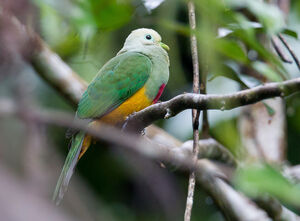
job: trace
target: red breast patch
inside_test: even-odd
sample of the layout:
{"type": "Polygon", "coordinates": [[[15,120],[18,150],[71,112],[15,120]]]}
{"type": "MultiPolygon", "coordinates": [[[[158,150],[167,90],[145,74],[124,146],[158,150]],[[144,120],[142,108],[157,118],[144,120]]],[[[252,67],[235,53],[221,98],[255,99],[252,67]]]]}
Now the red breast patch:
{"type": "Polygon", "coordinates": [[[158,92],[156,96],[153,101],[153,103],[156,103],[159,99],[162,94],[164,89],[166,85],[164,84],[163,83],[160,87],[158,92]]]}

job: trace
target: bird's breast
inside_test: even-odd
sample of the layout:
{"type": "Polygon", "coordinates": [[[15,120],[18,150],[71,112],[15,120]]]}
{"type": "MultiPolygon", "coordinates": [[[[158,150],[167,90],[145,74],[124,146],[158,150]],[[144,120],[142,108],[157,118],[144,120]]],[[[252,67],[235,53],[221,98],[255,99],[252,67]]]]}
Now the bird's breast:
{"type": "Polygon", "coordinates": [[[145,86],[140,89],[137,92],[115,109],[101,118],[100,121],[109,124],[117,124],[125,120],[127,116],[128,116],[133,113],[141,110],[149,106],[153,103],[153,100],[149,99],[147,95],[146,94],[146,90],[145,86]]]}

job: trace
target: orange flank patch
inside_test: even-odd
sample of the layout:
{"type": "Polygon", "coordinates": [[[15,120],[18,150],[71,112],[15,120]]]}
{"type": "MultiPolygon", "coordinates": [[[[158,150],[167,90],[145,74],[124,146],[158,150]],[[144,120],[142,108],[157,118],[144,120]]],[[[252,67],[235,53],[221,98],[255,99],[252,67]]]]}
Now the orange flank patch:
{"type": "Polygon", "coordinates": [[[80,153],[78,157],[78,161],[80,159],[87,150],[89,147],[91,143],[92,137],[89,135],[85,135],[82,145],[80,153]]]}
{"type": "MultiPolygon", "coordinates": [[[[108,124],[115,125],[125,120],[127,116],[133,113],[141,110],[152,104],[153,102],[146,97],[145,92],[145,87],[143,87],[139,90],[131,97],[126,101],[120,105],[120,106],[98,120],[94,121],[89,124],[90,127],[97,127],[97,125],[101,124],[101,122],[108,124]]],[[[79,155],[78,160],[80,159],[90,146],[92,138],[90,135],[86,135],[84,138],[81,151],[79,155]]]]}
{"type": "Polygon", "coordinates": [[[114,110],[101,118],[100,121],[108,124],[112,124],[114,125],[119,123],[125,120],[127,116],[128,116],[134,112],[140,111],[141,110],[151,105],[153,102],[146,97],[145,92],[145,87],[140,88],[136,93],[114,110]]]}

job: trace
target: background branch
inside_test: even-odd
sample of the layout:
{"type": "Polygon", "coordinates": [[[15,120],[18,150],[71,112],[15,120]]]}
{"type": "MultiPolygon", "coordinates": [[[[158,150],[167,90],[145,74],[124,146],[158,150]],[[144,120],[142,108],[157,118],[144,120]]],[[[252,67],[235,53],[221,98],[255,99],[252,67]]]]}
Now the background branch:
{"type": "MultiPolygon", "coordinates": [[[[237,192],[222,179],[226,179],[226,175],[214,164],[207,160],[199,160],[195,163],[193,159],[192,146],[188,149],[186,144],[184,148],[176,148],[164,145],[158,145],[148,141],[136,135],[132,135],[122,132],[116,128],[109,126],[100,125],[99,127],[92,128],[87,126],[86,123],[78,120],[73,121],[73,115],[57,111],[41,110],[37,108],[33,108],[25,113],[26,117],[37,123],[47,124],[65,127],[70,127],[83,130],[95,137],[116,146],[125,148],[130,151],[133,151],[153,160],[163,161],[174,165],[183,170],[190,171],[195,171],[197,180],[199,183],[215,201],[227,218],[229,220],[234,220],[243,221],[245,217],[251,217],[256,218],[253,220],[270,220],[264,211],[259,209],[256,205],[241,194],[237,192]]],[[[0,100],[0,104],[4,104],[6,106],[0,105],[0,117],[15,115],[18,116],[19,112],[19,105],[9,100],[0,100]]],[[[204,139],[200,142],[206,142],[204,139]]],[[[210,139],[207,143],[211,143],[210,139]]]]}
{"type": "Polygon", "coordinates": [[[290,64],[293,63],[283,51],[281,47],[280,48],[278,40],[274,35],[271,39],[271,42],[276,52],[283,62],[290,63],[290,64]]]}
{"type": "Polygon", "coordinates": [[[280,221],[284,220],[291,221],[295,221],[300,220],[300,218],[299,216],[280,204],[280,202],[276,199],[272,197],[266,196],[255,200],[258,206],[265,210],[272,219],[276,221],[280,221]]]}
{"type": "Polygon", "coordinates": [[[46,82],[52,86],[70,102],[74,105],[78,105],[77,104],[87,87],[87,83],[83,80],[65,63],[62,60],[57,54],[53,53],[41,39],[37,38],[40,43],[40,47],[35,52],[31,58],[31,62],[36,71],[46,82]]]}

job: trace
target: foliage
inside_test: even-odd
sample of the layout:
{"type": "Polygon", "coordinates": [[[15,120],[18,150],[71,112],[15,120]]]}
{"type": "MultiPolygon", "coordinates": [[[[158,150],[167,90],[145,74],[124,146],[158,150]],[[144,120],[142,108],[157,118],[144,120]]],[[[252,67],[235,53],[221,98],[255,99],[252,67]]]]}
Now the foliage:
{"type": "MultiPolygon", "coordinates": [[[[268,4],[262,1],[255,0],[236,1],[238,0],[222,1],[217,0],[207,1],[201,0],[196,2],[196,8],[198,25],[195,33],[198,39],[202,71],[208,71],[210,82],[220,75],[234,81],[242,88],[249,88],[266,80],[271,81],[281,81],[289,77],[286,67],[268,45],[271,37],[279,33],[298,39],[297,32],[285,24],[284,16],[277,6],[268,4]],[[252,72],[258,73],[259,76],[253,76],[243,70],[247,68],[252,72]],[[226,35],[218,36],[221,30],[226,31],[226,35]]],[[[191,82],[186,84],[171,83],[182,76],[187,79],[191,79],[189,75],[193,72],[183,64],[190,58],[188,49],[181,49],[176,38],[184,40],[179,43],[187,42],[191,32],[186,19],[187,14],[177,9],[184,7],[185,1],[166,1],[150,14],[145,14],[140,3],[129,1],[105,1],[101,0],[77,1],[70,3],[72,13],[66,13],[60,8],[64,1],[50,4],[46,1],[38,0],[38,5],[43,12],[42,17],[46,18],[49,25],[49,20],[55,22],[52,27],[41,24],[47,40],[55,44],[54,49],[63,56],[71,56],[71,60],[75,57],[80,60],[83,53],[95,62],[100,62],[94,57],[110,58],[102,55],[101,51],[94,52],[93,47],[84,50],[85,44],[94,45],[95,42],[104,40],[111,43],[103,45],[103,51],[112,50],[117,51],[124,38],[110,38],[110,32],[113,31],[114,35],[118,34],[116,30],[121,27],[127,33],[134,27],[148,26],[159,30],[165,42],[171,45],[171,71],[172,75],[165,98],[191,87],[191,82]],[[54,27],[64,21],[67,28],[65,33],[58,32],[54,27]],[[180,57],[179,53],[188,54],[187,58],[180,57]],[[80,38],[74,38],[74,33],[78,33],[80,38]],[[113,44],[117,47],[108,46],[113,44]]],[[[250,166],[239,170],[236,177],[236,185],[242,190],[254,197],[263,193],[268,193],[288,203],[297,204],[298,189],[291,184],[275,170],[268,166],[250,166]],[[285,189],[280,193],[279,188],[285,189]]],[[[237,121],[234,116],[233,119],[223,119],[212,127],[212,134],[236,155],[240,157],[244,156],[237,126],[237,121]]],[[[96,189],[102,196],[106,196],[106,200],[113,198],[109,188],[97,179],[89,172],[87,162],[83,162],[83,175],[97,183],[96,189]],[[106,188],[102,190],[101,186],[106,188]]],[[[76,64],[70,63],[73,68],[82,73],[87,70],[76,64]]],[[[275,113],[271,106],[264,103],[271,117],[275,113]]],[[[98,160],[87,154],[94,164],[98,160]]],[[[126,179],[118,182],[126,183],[126,179]]],[[[87,67],[92,65],[84,63],[87,67]]],[[[101,171],[101,177],[105,177],[101,171]]]]}
{"type": "MultiPolygon", "coordinates": [[[[300,50],[298,38],[300,15],[300,1],[293,0],[290,14],[287,20],[277,6],[258,0],[224,0],[196,1],[197,30],[192,32],[188,24],[186,2],[182,0],[165,0],[154,10],[146,10],[145,1],[133,0],[31,0],[35,5],[37,13],[34,17],[42,38],[77,72],[89,82],[105,62],[117,53],[128,34],[135,28],[148,27],[156,29],[162,36],[164,42],[170,46],[171,78],[161,100],[164,100],[186,91],[192,91],[192,69],[189,42],[189,34],[195,33],[198,40],[201,72],[208,75],[208,93],[224,93],[252,87],[270,81],[278,82],[299,75],[294,65],[284,64],[271,47],[271,38],[282,33],[296,50],[296,54],[300,50]]],[[[154,194],[156,185],[161,184],[161,179],[144,180],[144,176],[137,176],[137,172],[153,175],[153,171],[134,161],[131,166],[126,164],[127,156],[114,150],[110,152],[103,143],[93,145],[78,165],[78,172],[94,193],[96,199],[103,202],[108,212],[114,215],[114,220],[166,220],[167,208],[162,213],[164,204],[160,202],[161,198],[176,195],[176,199],[182,202],[186,189],[186,175],[171,173],[173,186],[164,190],[170,195],[154,194]]],[[[299,208],[300,189],[280,173],[280,169],[262,164],[247,164],[239,169],[235,177],[235,186],[251,197],[257,197],[266,194],[276,197],[282,202],[299,208]]],[[[244,150],[238,125],[238,115],[223,111],[210,111],[209,116],[211,135],[229,149],[242,162],[246,154],[244,150]]],[[[22,70],[28,82],[29,93],[35,102],[43,106],[62,109],[70,111],[72,107],[52,89],[35,76],[27,67],[22,70]]],[[[299,164],[300,105],[298,94],[287,99],[287,127],[288,161],[294,164],[299,164]]],[[[0,127],[4,132],[0,136],[7,144],[2,153],[9,155],[8,159],[18,156],[12,162],[23,162],[18,151],[28,131],[22,123],[14,123],[8,126],[8,122],[1,122],[0,127]],[[20,136],[20,141],[14,138],[20,136]]],[[[192,219],[221,220],[220,215],[200,187],[195,194],[202,198],[196,200],[192,219]]],[[[56,128],[45,129],[50,145],[54,144],[59,150],[65,154],[67,143],[63,131],[56,128]]],[[[176,134],[188,120],[185,114],[183,118],[174,118],[160,122],[160,126],[165,128],[172,121],[172,126],[168,132],[176,134]]],[[[0,86],[1,95],[10,90],[14,95],[13,78],[0,86]]],[[[174,211],[175,220],[181,220],[184,208],[181,203],[174,211]]],[[[272,106],[264,103],[270,117],[276,114],[272,106]]],[[[192,137],[189,132],[187,138],[192,137]]]]}
{"type": "Polygon", "coordinates": [[[296,206],[300,205],[300,186],[293,183],[285,177],[276,169],[269,165],[261,165],[257,164],[255,165],[246,165],[243,167],[236,173],[235,182],[238,188],[246,193],[250,196],[255,198],[264,197],[265,195],[269,195],[277,198],[281,200],[285,203],[296,206]]]}

